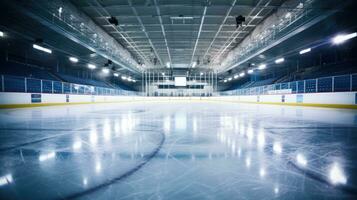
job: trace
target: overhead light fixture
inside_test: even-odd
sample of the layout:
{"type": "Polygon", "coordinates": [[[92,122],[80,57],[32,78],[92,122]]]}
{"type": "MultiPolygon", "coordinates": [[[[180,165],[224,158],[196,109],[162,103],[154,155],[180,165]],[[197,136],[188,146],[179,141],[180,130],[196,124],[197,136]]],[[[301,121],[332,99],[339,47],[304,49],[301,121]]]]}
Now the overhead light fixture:
{"type": "Polygon", "coordinates": [[[248,74],[252,74],[254,71],[255,70],[251,69],[247,71],[248,74]]]}
{"type": "Polygon", "coordinates": [[[226,79],[222,82],[226,83],[228,81],[226,79]]]}
{"type": "Polygon", "coordinates": [[[257,69],[262,70],[266,68],[266,64],[262,64],[257,67],[259,68],[257,69]]]}
{"type": "Polygon", "coordinates": [[[339,35],[335,36],[332,40],[333,43],[336,44],[340,44],[346,41],[347,40],[351,39],[355,37],[357,37],[357,32],[354,33],[341,35],[339,35]]]}
{"type": "Polygon", "coordinates": [[[285,18],[290,18],[291,17],[291,13],[289,11],[287,14],[286,12],[285,18]]]}
{"type": "Polygon", "coordinates": [[[131,80],[135,83],[136,83],[136,80],[131,80]]]}
{"type": "Polygon", "coordinates": [[[74,57],[69,57],[69,60],[74,63],[77,63],[79,61],[78,58],[74,57]]]}
{"type": "Polygon", "coordinates": [[[0,37],[4,37],[4,32],[0,31],[0,37]]]}
{"type": "Polygon", "coordinates": [[[166,64],[167,68],[170,68],[170,62],[167,62],[166,64]]]}
{"type": "Polygon", "coordinates": [[[237,79],[239,76],[240,75],[234,75],[234,79],[237,79]]]}
{"type": "Polygon", "coordinates": [[[285,61],[285,59],[283,58],[278,58],[280,59],[276,59],[275,62],[277,64],[279,64],[285,61]]]}
{"type": "Polygon", "coordinates": [[[308,49],[304,49],[299,52],[300,55],[307,53],[311,51],[311,48],[306,48],[308,49]]]}
{"type": "Polygon", "coordinates": [[[197,64],[197,62],[193,62],[192,64],[192,68],[195,68],[197,64]]]}
{"type": "Polygon", "coordinates": [[[111,71],[107,68],[103,68],[102,71],[103,73],[107,74],[111,71]]]}
{"type": "Polygon", "coordinates": [[[61,7],[59,7],[58,11],[60,15],[63,11],[63,8],[61,7]]]}
{"type": "Polygon", "coordinates": [[[165,75],[164,71],[162,74],[161,72],[162,76],[166,76],[165,75]]]}
{"type": "Polygon", "coordinates": [[[243,73],[242,71],[239,75],[240,77],[244,77],[245,75],[244,71],[243,73]]]}
{"type": "Polygon", "coordinates": [[[126,80],[128,78],[125,76],[121,76],[121,79],[126,80]]]}
{"type": "Polygon", "coordinates": [[[119,77],[119,74],[118,73],[114,73],[112,74],[116,77],[119,77]]]}
{"type": "Polygon", "coordinates": [[[92,64],[88,64],[87,67],[90,69],[96,69],[96,65],[92,64]]]}
{"type": "Polygon", "coordinates": [[[50,54],[52,53],[52,50],[41,46],[36,44],[33,44],[33,48],[50,54]]]}
{"type": "Polygon", "coordinates": [[[205,73],[201,72],[200,75],[201,76],[205,73]]]}
{"type": "Polygon", "coordinates": [[[232,77],[230,77],[229,76],[228,81],[231,81],[232,79],[232,77]]]}

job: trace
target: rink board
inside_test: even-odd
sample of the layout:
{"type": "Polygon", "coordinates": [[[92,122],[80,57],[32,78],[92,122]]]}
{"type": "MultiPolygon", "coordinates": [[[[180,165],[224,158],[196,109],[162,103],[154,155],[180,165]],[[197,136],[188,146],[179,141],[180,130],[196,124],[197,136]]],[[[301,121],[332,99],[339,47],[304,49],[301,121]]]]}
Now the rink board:
{"type": "Polygon", "coordinates": [[[22,93],[0,92],[0,108],[8,108],[31,107],[41,106],[58,105],[78,104],[99,103],[137,102],[138,101],[177,101],[181,100],[194,101],[209,101],[252,103],[299,106],[312,106],[321,107],[344,108],[357,108],[356,99],[356,92],[319,93],[299,94],[282,94],[239,96],[225,96],[203,97],[153,97],[131,96],[106,96],[84,95],[62,94],[40,94],[22,93]]]}

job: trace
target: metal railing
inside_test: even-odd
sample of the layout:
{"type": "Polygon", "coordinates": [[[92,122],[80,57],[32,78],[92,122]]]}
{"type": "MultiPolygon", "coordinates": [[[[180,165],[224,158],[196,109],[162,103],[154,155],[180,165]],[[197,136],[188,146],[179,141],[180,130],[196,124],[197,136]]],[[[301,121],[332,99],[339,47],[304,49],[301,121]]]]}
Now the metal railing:
{"type": "Polygon", "coordinates": [[[294,94],[301,93],[310,93],[333,92],[340,92],[357,91],[357,74],[351,74],[347,75],[343,75],[326,77],[296,81],[273,84],[255,87],[237,89],[228,91],[220,92],[220,95],[259,95],[279,93],[290,93],[294,94]]]}
{"type": "Polygon", "coordinates": [[[7,75],[0,75],[0,92],[16,92],[33,93],[68,94],[94,95],[124,96],[134,96],[141,95],[141,93],[119,89],[116,89],[101,87],[86,85],[64,82],[38,79],[34,78],[23,77],[7,75]]]}

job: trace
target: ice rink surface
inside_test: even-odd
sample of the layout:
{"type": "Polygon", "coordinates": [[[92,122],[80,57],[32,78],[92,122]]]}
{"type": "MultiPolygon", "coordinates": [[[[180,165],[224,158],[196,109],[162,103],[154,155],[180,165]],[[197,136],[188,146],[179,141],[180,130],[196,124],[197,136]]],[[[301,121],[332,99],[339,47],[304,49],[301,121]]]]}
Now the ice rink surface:
{"type": "Polygon", "coordinates": [[[228,103],[210,102],[177,102],[166,102],[105,104],[9,109],[0,110],[0,199],[178,199],[344,199],[356,199],[357,189],[357,112],[353,110],[228,103]]]}

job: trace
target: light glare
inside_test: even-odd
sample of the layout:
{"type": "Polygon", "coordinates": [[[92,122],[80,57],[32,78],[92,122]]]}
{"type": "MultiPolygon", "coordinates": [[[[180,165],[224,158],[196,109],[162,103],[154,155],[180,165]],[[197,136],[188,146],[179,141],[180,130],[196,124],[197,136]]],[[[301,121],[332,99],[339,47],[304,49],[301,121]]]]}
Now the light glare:
{"type": "Polygon", "coordinates": [[[96,67],[96,66],[92,64],[89,64],[87,65],[89,69],[95,69],[96,67]]]}
{"type": "Polygon", "coordinates": [[[276,59],[275,62],[277,64],[284,62],[286,60],[283,58],[278,58],[280,59],[276,59]]]}
{"type": "Polygon", "coordinates": [[[311,51],[311,48],[307,48],[307,49],[302,50],[298,53],[301,55],[307,53],[311,51]]]}
{"type": "Polygon", "coordinates": [[[78,58],[74,57],[70,57],[69,60],[74,63],[77,63],[79,61],[78,58]]]}
{"type": "Polygon", "coordinates": [[[37,44],[33,44],[33,48],[50,54],[52,53],[52,50],[49,49],[38,45],[37,44]]]}
{"type": "Polygon", "coordinates": [[[102,71],[103,73],[107,74],[111,71],[107,68],[103,68],[102,71]]]}
{"type": "Polygon", "coordinates": [[[258,69],[261,70],[265,69],[266,68],[266,64],[262,64],[260,65],[259,65],[258,69]]]}
{"type": "Polygon", "coordinates": [[[357,33],[355,33],[357,32],[345,35],[338,35],[333,38],[332,41],[335,44],[340,44],[346,41],[347,40],[351,39],[355,37],[357,37],[357,33]]]}

